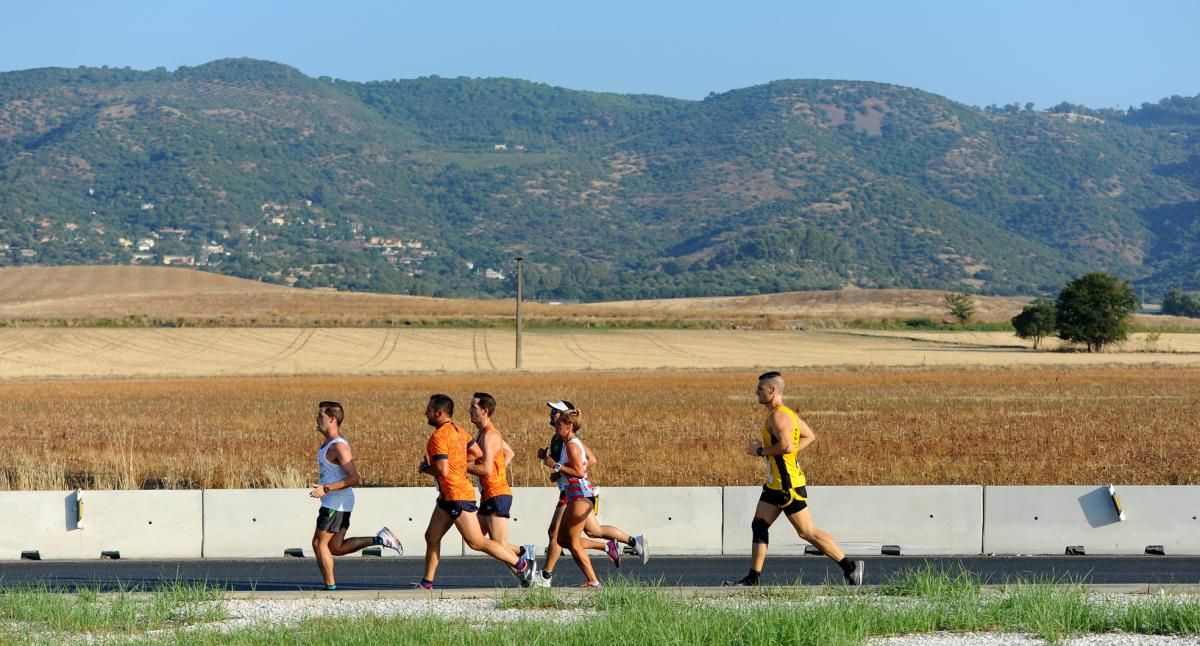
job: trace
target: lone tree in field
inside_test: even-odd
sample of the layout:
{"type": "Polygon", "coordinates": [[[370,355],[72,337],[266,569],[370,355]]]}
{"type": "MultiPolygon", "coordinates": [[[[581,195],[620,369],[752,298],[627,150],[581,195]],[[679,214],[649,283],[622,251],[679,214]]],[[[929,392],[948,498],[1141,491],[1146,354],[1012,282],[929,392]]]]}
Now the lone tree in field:
{"type": "Polygon", "coordinates": [[[943,298],[943,304],[949,314],[961,325],[967,323],[974,315],[977,309],[976,305],[971,295],[964,293],[946,293],[943,298]]]}
{"type": "Polygon", "coordinates": [[[1123,281],[1105,272],[1093,272],[1068,283],[1060,293],[1057,300],[1056,313],[1058,336],[1067,341],[1085,343],[1089,352],[1100,352],[1105,344],[1126,339],[1129,317],[1137,309],[1139,300],[1128,281],[1123,281]]]}
{"type": "Polygon", "coordinates": [[[1032,303],[1025,305],[1022,311],[1010,320],[1018,337],[1022,339],[1032,339],[1034,351],[1038,349],[1041,341],[1044,337],[1054,334],[1056,327],[1056,306],[1054,302],[1046,299],[1037,299],[1032,303]]]}

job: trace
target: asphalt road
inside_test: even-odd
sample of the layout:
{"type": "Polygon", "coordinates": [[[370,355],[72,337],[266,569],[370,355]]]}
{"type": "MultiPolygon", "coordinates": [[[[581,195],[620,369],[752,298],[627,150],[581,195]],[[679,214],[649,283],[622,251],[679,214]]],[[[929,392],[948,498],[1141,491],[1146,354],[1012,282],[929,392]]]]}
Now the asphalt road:
{"type": "MultiPolygon", "coordinates": [[[[237,591],[316,591],[323,587],[314,559],[308,558],[278,558],[272,559],[159,561],[155,560],[23,561],[0,562],[0,586],[44,585],[58,589],[149,590],[180,583],[206,583],[237,591]]],[[[866,584],[887,583],[903,572],[931,567],[951,571],[966,570],[981,582],[995,584],[1018,581],[1044,581],[1091,584],[1200,584],[1200,557],[1164,556],[1112,557],[1077,556],[1021,557],[932,557],[882,556],[866,558],[866,584]]],[[[655,557],[645,566],[628,556],[619,571],[602,558],[593,558],[593,564],[602,582],[619,577],[666,586],[719,587],[723,579],[739,579],[748,569],[746,557],[655,557]]],[[[422,576],[423,564],[420,558],[382,558],[350,555],[336,560],[337,581],[340,590],[382,591],[409,588],[422,576]]],[[[436,581],[437,589],[516,588],[516,582],[503,565],[483,556],[443,559],[436,581]]],[[[767,584],[816,584],[841,582],[840,571],[833,562],[821,556],[769,556],[762,581],[767,584]]],[[[568,556],[557,564],[554,585],[575,587],[584,580],[568,556]]]]}

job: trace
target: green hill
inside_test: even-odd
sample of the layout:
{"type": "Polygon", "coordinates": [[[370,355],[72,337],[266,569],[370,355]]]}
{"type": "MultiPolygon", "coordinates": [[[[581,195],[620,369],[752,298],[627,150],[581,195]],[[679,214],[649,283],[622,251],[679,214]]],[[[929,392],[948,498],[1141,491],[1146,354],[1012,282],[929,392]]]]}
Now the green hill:
{"type": "Polygon", "coordinates": [[[1170,288],[1200,289],[1200,98],[1175,97],[1127,112],[1061,105],[1043,112],[1011,106],[981,110],[907,87],[852,81],[780,81],[691,101],[575,91],[512,79],[429,78],[362,83],[310,78],[287,66],[239,58],[179,70],[44,69],[0,74],[0,265],[193,262],[213,272],[303,286],[453,296],[508,295],[513,291],[512,257],[525,256],[529,297],[585,300],[756,293],[844,286],[960,289],[999,294],[1051,293],[1079,274],[1103,268],[1133,281],[1151,301],[1170,288]]]}

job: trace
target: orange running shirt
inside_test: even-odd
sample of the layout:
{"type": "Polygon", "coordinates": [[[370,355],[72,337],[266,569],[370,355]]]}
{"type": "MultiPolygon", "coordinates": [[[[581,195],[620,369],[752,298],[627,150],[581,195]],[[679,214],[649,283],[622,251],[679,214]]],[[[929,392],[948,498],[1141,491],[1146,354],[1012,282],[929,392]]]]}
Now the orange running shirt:
{"type": "Polygon", "coordinates": [[[435,475],[440,499],[450,501],[475,501],[475,491],[467,477],[467,451],[470,445],[475,443],[471,435],[452,421],[448,421],[436,429],[427,443],[427,461],[432,467],[438,459],[448,460],[449,469],[446,475],[435,475]]]}
{"type": "MultiPolygon", "coordinates": [[[[499,448],[495,454],[493,460],[494,467],[492,477],[479,477],[481,496],[481,500],[486,500],[499,495],[511,495],[512,491],[507,480],[505,458],[503,444],[503,437],[499,429],[493,426],[491,432],[495,433],[500,443],[499,448]]],[[[482,464],[482,458],[476,460],[476,464],[482,464]]]]}

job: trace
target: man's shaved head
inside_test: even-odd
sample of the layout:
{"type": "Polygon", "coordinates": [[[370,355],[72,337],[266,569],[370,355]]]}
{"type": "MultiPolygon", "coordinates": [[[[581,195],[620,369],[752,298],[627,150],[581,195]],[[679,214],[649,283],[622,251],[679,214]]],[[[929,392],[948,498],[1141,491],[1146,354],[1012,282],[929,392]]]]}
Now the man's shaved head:
{"type": "Polygon", "coordinates": [[[776,371],[772,371],[761,374],[758,379],[760,383],[764,383],[774,388],[777,392],[782,393],[784,389],[785,382],[781,373],[776,371]]]}

